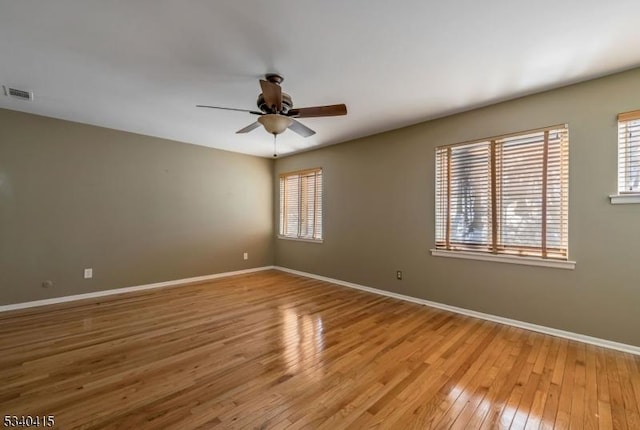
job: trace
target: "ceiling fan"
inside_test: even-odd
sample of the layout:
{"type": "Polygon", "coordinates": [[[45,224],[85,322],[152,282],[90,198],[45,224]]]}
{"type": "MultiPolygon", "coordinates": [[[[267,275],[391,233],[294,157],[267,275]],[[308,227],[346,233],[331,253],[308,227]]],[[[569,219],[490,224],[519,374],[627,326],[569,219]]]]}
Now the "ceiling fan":
{"type": "Polygon", "coordinates": [[[315,131],[299,122],[294,118],[304,118],[334,116],[347,115],[347,109],[345,104],[299,108],[294,108],[291,97],[282,91],[280,84],[284,78],[277,74],[267,74],[264,79],[259,80],[262,93],[258,95],[257,104],[259,111],[206,105],[195,105],[198,107],[245,112],[259,116],[257,121],[237,131],[236,133],[248,133],[263,124],[266,131],[275,136],[282,133],[288,128],[303,137],[308,137],[315,134],[315,131]]]}

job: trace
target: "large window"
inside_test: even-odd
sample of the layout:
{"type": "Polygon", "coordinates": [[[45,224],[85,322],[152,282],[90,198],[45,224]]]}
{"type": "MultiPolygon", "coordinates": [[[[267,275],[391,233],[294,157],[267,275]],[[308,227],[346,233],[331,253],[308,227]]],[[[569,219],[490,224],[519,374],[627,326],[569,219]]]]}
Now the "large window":
{"type": "Polygon", "coordinates": [[[322,237],[322,168],[287,173],[280,175],[280,220],[279,233],[280,237],[321,241],[322,237]]]}
{"type": "Polygon", "coordinates": [[[636,111],[618,114],[618,194],[636,193],[640,193],[640,110],[636,111]]]}
{"type": "Polygon", "coordinates": [[[490,254],[502,254],[564,260],[568,258],[568,129],[563,125],[467,143],[437,147],[436,152],[436,250],[467,251],[490,254]]]}

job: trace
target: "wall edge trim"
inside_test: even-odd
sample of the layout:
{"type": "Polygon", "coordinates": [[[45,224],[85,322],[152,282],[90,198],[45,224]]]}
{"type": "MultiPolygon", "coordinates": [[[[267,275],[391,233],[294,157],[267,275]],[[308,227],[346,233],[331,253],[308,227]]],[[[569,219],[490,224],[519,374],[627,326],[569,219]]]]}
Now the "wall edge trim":
{"type": "Polygon", "coordinates": [[[220,278],[262,271],[274,269],[276,266],[263,266],[254,268],[232,271],[175,280],[166,281],[148,284],[105,290],[73,295],[12,304],[4,305],[0,305],[0,313],[10,311],[50,305],[113,295],[147,290],[151,289],[192,284],[220,278]]]}
{"type": "Polygon", "coordinates": [[[553,336],[567,339],[636,355],[640,355],[640,346],[627,344],[544,326],[463,308],[383,290],[358,284],[288,268],[275,265],[274,269],[284,272],[323,281],[380,295],[431,307],[502,324],[516,327],[553,336]]]}

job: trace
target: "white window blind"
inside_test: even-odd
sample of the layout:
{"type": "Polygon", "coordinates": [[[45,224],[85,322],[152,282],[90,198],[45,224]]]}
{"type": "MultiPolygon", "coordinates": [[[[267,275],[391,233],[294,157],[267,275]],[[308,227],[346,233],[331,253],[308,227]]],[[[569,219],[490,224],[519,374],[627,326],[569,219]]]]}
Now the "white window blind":
{"type": "Polygon", "coordinates": [[[640,110],[624,113],[618,115],[618,194],[635,193],[640,193],[640,110]]]}
{"type": "Polygon", "coordinates": [[[436,249],[485,252],[566,260],[568,256],[568,130],[566,126],[556,126],[468,143],[436,147],[436,249]]]}
{"type": "Polygon", "coordinates": [[[318,168],[302,171],[280,174],[280,221],[279,234],[284,237],[314,240],[322,240],[322,168],[318,168]]]}

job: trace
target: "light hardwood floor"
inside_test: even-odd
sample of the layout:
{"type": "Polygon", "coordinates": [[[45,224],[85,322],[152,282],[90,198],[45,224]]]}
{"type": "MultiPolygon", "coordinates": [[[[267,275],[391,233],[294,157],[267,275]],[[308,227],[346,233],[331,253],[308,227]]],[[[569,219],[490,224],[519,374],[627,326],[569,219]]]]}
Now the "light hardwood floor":
{"type": "Polygon", "coordinates": [[[273,271],[220,279],[204,284],[155,290],[0,314],[0,413],[16,415],[55,415],[56,428],[119,429],[270,428],[350,429],[361,428],[421,429],[432,428],[473,429],[511,428],[640,429],[640,357],[587,345],[273,271]]]}

